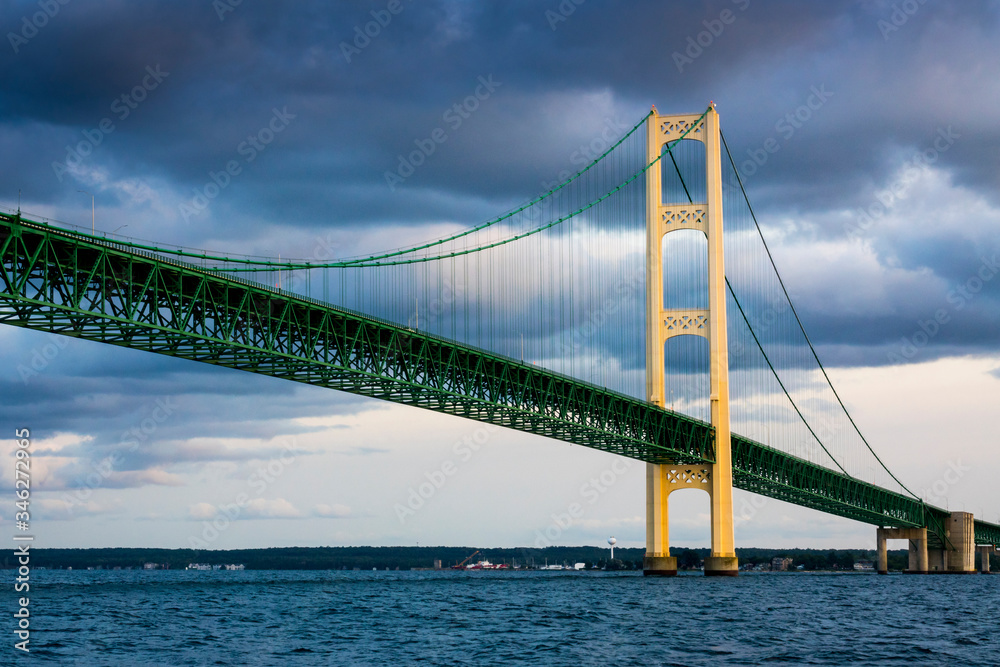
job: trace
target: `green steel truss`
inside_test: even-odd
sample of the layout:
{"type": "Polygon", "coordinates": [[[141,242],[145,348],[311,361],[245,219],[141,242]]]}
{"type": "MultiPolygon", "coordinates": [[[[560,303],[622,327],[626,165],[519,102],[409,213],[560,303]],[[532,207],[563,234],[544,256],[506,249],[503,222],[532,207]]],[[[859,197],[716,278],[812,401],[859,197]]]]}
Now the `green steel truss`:
{"type": "MultiPolygon", "coordinates": [[[[561,440],[649,462],[691,465],[714,461],[714,431],[709,424],[662,409],[645,402],[486,351],[248,281],[220,275],[183,262],[0,213],[0,323],[103,342],[316,385],[446,413],[561,440]]],[[[734,483],[738,488],[871,524],[887,526],[927,526],[941,537],[946,511],[797,458],[739,436],[733,436],[734,483]]],[[[1000,526],[976,522],[976,541],[1000,545],[1000,526]]]]}
{"type": "Polygon", "coordinates": [[[795,457],[738,435],[732,434],[732,451],[734,486],[763,495],[875,525],[901,527],[925,525],[927,507],[919,500],[849,477],[844,474],[795,457]]]}
{"type": "Polygon", "coordinates": [[[608,390],[491,353],[247,281],[225,277],[187,264],[0,214],[0,322],[149,351],[312,384],[442,412],[554,438],[643,460],[697,463],[714,457],[714,434],[709,425],[608,390]]]}
{"type": "Polygon", "coordinates": [[[993,524],[977,520],[974,523],[974,537],[976,544],[983,545],[992,544],[1000,549],[1000,525],[993,524]]]}

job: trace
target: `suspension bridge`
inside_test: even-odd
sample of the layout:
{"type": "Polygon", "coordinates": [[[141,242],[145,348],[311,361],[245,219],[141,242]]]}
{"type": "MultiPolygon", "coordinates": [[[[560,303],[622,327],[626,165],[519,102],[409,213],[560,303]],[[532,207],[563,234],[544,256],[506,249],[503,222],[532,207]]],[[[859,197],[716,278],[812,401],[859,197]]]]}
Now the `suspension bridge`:
{"type": "Polygon", "coordinates": [[[712,105],[702,114],[663,117],[654,109],[582,170],[531,200],[475,226],[441,222],[441,236],[399,248],[332,259],[303,247],[303,259],[260,257],[186,248],[83,231],[19,211],[0,214],[0,322],[341,390],[541,435],[647,462],[647,574],[676,574],[676,559],[670,556],[668,497],[676,489],[703,489],[711,499],[712,554],[704,565],[708,575],[732,575],[738,571],[733,532],[732,487],[876,526],[880,571],[886,571],[886,539],[908,539],[911,572],[974,572],[977,549],[985,572],[1000,541],[1000,526],[932,505],[911,492],[885,465],[855,423],[832,383],[788,295],[719,124],[719,115],[712,105]]]}

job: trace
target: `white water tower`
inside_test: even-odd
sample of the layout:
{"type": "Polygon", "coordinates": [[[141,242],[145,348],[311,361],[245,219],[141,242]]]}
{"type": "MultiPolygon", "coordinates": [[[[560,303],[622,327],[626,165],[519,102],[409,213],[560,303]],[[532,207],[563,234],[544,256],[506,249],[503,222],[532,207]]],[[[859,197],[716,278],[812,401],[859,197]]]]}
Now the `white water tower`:
{"type": "Polygon", "coordinates": [[[615,537],[612,536],[607,539],[609,546],[610,544],[610,549],[611,553],[610,558],[613,562],[614,558],[614,547],[617,541],[615,537]]]}

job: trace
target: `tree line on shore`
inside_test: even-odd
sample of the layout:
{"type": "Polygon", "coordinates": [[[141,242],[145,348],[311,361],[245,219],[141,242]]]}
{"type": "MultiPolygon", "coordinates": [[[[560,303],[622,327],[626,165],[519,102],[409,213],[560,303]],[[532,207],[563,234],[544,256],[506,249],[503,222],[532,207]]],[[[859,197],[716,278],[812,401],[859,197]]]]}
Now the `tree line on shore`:
{"type": "MultiPolygon", "coordinates": [[[[181,570],[191,563],[215,565],[238,563],[250,570],[276,570],[431,569],[438,560],[445,569],[463,561],[474,552],[479,551],[469,562],[485,560],[524,568],[585,563],[587,568],[607,566],[610,554],[607,548],[589,546],[532,548],[420,547],[357,547],[289,547],[254,549],[211,550],[134,548],[40,549],[32,551],[32,566],[54,569],[142,569],[146,562],[181,570]]],[[[792,558],[792,569],[802,565],[804,570],[851,570],[856,562],[876,560],[875,551],[850,549],[773,549],[748,548],[736,549],[741,565],[769,564],[773,558],[792,558]]],[[[679,569],[697,569],[710,553],[708,549],[673,548],[671,554],[677,557],[679,569]]],[[[615,566],[619,569],[642,569],[643,548],[615,548],[615,566]]],[[[901,570],[907,567],[907,550],[889,551],[889,570],[901,570]]],[[[5,569],[16,567],[13,557],[5,554],[2,561],[5,569]]],[[[994,557],[992,570],[1000,569],[1000,559],[994,557]]]]}

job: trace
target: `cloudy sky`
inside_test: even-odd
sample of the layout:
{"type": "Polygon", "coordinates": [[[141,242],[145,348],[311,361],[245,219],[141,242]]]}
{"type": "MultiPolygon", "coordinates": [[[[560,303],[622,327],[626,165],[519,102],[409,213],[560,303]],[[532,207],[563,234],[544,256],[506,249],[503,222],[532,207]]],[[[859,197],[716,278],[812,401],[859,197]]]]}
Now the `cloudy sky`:
{"type": "MultiPolygon", "coordinates": [[[[700,112],[713,99],[794,300],[854,417],[891,469],[930,500],[997,521],[1000,511],[993,485],[1000,472],[996,420],[1000,384],[1000,119],[1000,2],[823,2],[484,2],[384,0],[354,3],[299,2],[278,7],[234,0],[86,3],[1,1],[0,205],[33,215],[87,227],[94,193],[97,228],[169,243],[265,255],[306,256],[320,238],[337,255],[371,251],[475,224],[532,197],[612,122],[632,126],[655,104],[662,113],[700,112]],[[478,90],[483,100],[416,173],[390,188],[385,174],[459,102],[478,90]],[[205,187],[233,163],[237,168],[218,192],[205,187]]],[[[0,412],[9,434],[0,450],[10,455],[14,428],[30,427],[34,438],[33,517],[40,546],[244,547],[369,544],[514,546],[541,543],[599,544],[611,533],[629,547],[644,544],[643,467],[579,447],[325,390],[6,326],[0,330],[0,412]],[[399,512],[422,484],[440,480],[446,467],[451,473],[413,512],[399,512]],[[585,510],[566,527],[557,522],[574,502],[585,510]]],[[[737,492],[737,546],[872,547],[875,529],[737,492]]],[[[676,545],[708,546],[707,495],[672,497],[672,537],[676,545]]],[[[0,471],[9,487],[13,464],[0,471]]]]}

